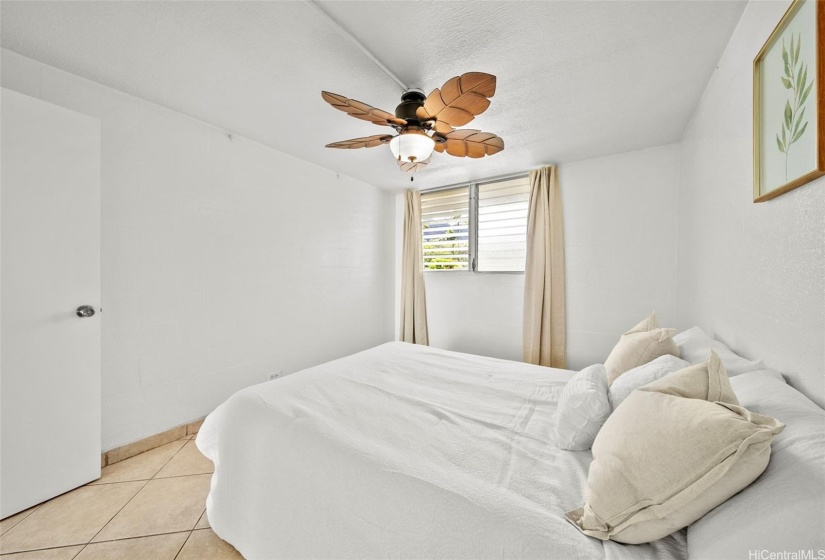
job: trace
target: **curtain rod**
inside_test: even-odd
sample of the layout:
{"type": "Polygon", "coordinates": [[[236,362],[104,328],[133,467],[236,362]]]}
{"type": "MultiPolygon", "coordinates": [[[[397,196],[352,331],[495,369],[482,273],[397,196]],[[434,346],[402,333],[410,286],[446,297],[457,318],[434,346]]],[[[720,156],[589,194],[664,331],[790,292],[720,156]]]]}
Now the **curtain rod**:
{"type": "Polygon", "coordinates": [[[328,14],[313,0],[305,0],[305,2],[332,26],[340,35],[348,40],[366,56],[383,72],[389,77],[405,92],[410,89],[407,85],[382,63],[355,37],[339,23],[328,14]]]}
{"type": "Polygon", "coordinates": [[[432,188],[419,190],[419,192],[424,193],[433,192],[455,188],[472,184],[481,184],[501,181],[529,176],[529,171],[523,171],[521,172],[515,173],[476,180],[469,180],[432,188]]]}

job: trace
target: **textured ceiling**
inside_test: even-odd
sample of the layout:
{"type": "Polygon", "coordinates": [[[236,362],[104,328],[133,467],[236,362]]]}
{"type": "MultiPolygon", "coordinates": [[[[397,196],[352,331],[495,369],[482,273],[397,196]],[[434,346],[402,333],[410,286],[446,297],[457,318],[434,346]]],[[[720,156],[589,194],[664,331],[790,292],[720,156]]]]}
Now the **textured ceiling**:
{"type": "MultiPolygon", "coordinates": [[[[408,86],[431,90],[453,76],[470,70],[497,74],[499,87],[490,108],[467,126],[499,134],[507,142],[505,151],[478,161],[435,154],[429,169],[416,174],[416,186],[421,188],[516,172],[547,163],[562,163],[678,141],[743,10],[744,2],[707,1],[617,2],[518,2],[350,1],[318,3],[323,10],[356,38],[408,86]]],[[[324,104],[319,93],[324,88],[393,112],[402,90],[308,3],[296,1],[266,2],[26,2],[2,1],[2,47],[178,111],[346,175],[392,190],[409,187],[409,176],[398,171],[387,146],[358,150],[325,150],[325,143],[381,132],[377,126],[348,117],[324,104]]]]}

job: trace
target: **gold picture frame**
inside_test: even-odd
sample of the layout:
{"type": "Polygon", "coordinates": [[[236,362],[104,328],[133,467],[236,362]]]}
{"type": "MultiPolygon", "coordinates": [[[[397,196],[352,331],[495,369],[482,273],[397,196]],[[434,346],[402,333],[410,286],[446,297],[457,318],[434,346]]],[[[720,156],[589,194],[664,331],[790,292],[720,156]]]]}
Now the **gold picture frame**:
{"type": "Polygon", "coordinates": [[[794,0],[755,58],[753,64],[753,122],[754,202],[763,202],[784,194],[825,174],[825,0],[794,0]],[[782,166],[784,158],[784,177],[782,166]]]}

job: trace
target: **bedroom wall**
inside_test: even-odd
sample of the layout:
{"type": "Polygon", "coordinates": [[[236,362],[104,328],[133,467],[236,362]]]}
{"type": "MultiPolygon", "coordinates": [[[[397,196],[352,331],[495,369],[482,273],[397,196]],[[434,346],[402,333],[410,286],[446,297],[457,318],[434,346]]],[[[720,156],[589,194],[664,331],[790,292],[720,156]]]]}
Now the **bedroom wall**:
{"type": "Polygon", "coordinates": [[[393,200],[391,194],[316,166],[161,107],[3,50],[1,85],[102,120],[102,324],[103,450],[131,442],[205,415],[239,388],[265,381],[269,373],[279,369],[285,374],[392,340],[393,200]]]}
{"type": "MultiPolygon", "coordinates": [[[[668,145],[649,149],[567,164],[560,166],[560,180],[565,220],[566,281],[568,347],[568,368],[578,369],[604,360],[621,335],[655,309],[663,325],[673,324],[676,313],[677,194],[679,170],[679,145],[668,145]]],[[[425,272],[430,344],[441,348],[521,361],[522,352],[523,274],[500,273],[438,272],[425,272]]],[[[398,226],[396,243],[400,254],[400,229],[403,222],[403,203],[396,204],[398,226]]],[[[397,260],[396,281],[400,286],[400,264],[397,260]]]]}
{"type": "Polygon", "coordinates": [[[682,170],[679,203],[678,322],[682,328],[698,324],[744,356],[764,359],[771,367],[784,373],[791,383],[821,405],[825,405],[825,187],[825,177],[768,202],[752,203],[752,61],[786,10],[788,2],[749,2],[687,129],[681,145],[682,170]]]}

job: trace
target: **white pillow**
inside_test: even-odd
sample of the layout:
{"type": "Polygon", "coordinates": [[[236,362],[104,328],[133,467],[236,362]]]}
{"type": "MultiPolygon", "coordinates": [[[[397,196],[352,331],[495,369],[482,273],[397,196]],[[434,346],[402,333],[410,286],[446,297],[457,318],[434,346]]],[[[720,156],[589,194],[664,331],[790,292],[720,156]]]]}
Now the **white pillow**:
{"type": "Polygon", "coordinates": [[[757,413],[778,418],[787,426],[774,440],[771,460],[766,470],[754,483],[708,513],[689,527],[687,544],[690,559],[723,560],[748,557],[748,551],[825,551],[825,421],[825,411],[782,380],[775,377],[775,371],[745,373],[732,379],[730,383],[743,406],[757,413]]]}
{"type": "Polygon", "coordinates": [[[736,354],[722,342],[713,339],[697,326],[673,336],[673,340],[679,348],[681,358],[692,364],[697,364],[707,360],[711,350],[715,351],[720,358],[727,372],[729,377],[768,368],[762,360],[748,360],[736,354]]]}
{"type": "Polygon", "coordinates": [[[679,356],[679,349],[672,339],[675,329],[660,328],[657,321],[655,311],[650,316],[622,335],[619,341],[609,354],[604,364],[606,369],[608,386],[624,373],[634,368],[649,362],[658,357],[667,354],[679,356]]]}
{"type": "Polygon", "coordinates": [[[609,400],[613,411],[629,396],[632,391],[659,379],[689,366],[688,362],[672,355],[663,355],[648,363],[629,370],[617,378],[609,387],[609,400]]]}
{"type": "Polygon", "coordinates": [[[611,412],[611,407],[609,401],[606,371],[603,365],[597,364],[588,367],[573,376],[563,389],[558,404],[556,431],[557,444],[560,449],[579,451],[590,449],[597,434],[611,412]]]}
{"type": "MultiPolygon", "coordinates": [[[[740,406],[718,356],[712,352],[707,363],[691,366],[633,392],[605,423],[593,445],[593,460],[590,466],[582,507],[565,514],[582,532],[595,538],[633,544],[653,542],[689,525],[730,498],[757,479],[767,466],[771,455],[771,442],[784,426],[779,420],[752,412],[740,406]]],[[[750,547],[749,541],[740,541],[740,546],[750,547]]]]}

